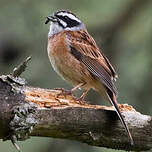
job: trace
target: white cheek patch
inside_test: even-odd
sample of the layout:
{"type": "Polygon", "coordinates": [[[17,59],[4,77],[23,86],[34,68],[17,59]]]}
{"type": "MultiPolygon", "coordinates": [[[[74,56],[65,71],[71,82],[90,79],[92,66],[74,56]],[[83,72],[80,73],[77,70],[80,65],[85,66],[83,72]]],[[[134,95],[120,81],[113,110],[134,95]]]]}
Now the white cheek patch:
{"type": "Polygon", "coordinates": [[[60,32],[64,29],[62,27],[58,25],[58,23],[51,22],[50,25],[50,29],[48,35],[48,37],[50,37],[55,34],[60,32]]]}
{"type": "Polygon", "coordinates": [[[65,12],[61,12],[57,14],[61,16],[66,16],[72,19],[73,20],[75,20],[80,23],[81,21],[76,17],[72,14],[70,14],[65,12]]]}

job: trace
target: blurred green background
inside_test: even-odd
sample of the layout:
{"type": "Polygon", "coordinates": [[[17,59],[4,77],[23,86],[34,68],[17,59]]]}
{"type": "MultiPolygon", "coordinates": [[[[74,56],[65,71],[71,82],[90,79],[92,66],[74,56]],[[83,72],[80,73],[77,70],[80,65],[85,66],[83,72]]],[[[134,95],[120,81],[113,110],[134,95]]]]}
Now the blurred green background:
{"type": "MultiPolygon", "coordinates": [[[[71,88],[72,86],[63,81],[53,70],[49,62],[47,55],[47,34],[50,26],[44,24],[46,16],[57,10],[63,9],[67,9],[77,14],[81,20],[85,23],[89,32],[94,38],[100,48],[109,59],[114,66],[119,76],[119,78],[116,84],[119,92],[119,96],[118,101],[121,103],[127,103],[133,106],[138,111],[144,114],[151,115],[152,111],[151,101],[152,93],[152,81],[151,83],[152,75],[152,0],[92,0],[35,0],[0,0],[0,75],[10,73],[12,69],[27,57],[32,54],[32,58],[27,69],[21,76],[27,79],[28,85],[45,88],[54,88],[58,87],[71,88]]],[[[78,142],[58,139],[44,138],[33,137],[25,142],[18,142],[24,152],[30,151],[31,152],[56,152],[60,151],[65,152],[100,152],[105,151],[110,152],[114,150],[109,149],[89,146],[78,142]]],[[[95,91],[90,91],[87,97],[91,104],[105,104],[102,98],[95,91]]],[[[10,142],[4,142],[0,141],[0,152],[4,151],[6,152],[15,151],[10,142]]]]}

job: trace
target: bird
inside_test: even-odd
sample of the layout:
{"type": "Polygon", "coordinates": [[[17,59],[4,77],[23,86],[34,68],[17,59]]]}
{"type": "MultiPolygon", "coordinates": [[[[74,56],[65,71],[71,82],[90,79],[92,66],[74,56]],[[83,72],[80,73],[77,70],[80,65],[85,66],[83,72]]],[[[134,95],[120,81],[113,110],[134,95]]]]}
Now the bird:
{"type": "Polygon", "coordinates": [[[117,90],[114,83],[118,76],[115,70],[110,62],[106,56],[100,50],[92,36],[88,32],[85,25],[75,14],[68,10],[59,10],[46,17],[45,25],[50,22],[50,27],[48,35],[48,47],[47,45],[48,56],[54,70],[65,80],[71,83],[74,87],[70,90],[65,91],[64,94],[72,93],[81,87],[84,90],[81,96],[78,100],[83,104],[84,99],[90,89],[92,89],[98,92],[108,101],[113,105],[121,122],[124,127],[127,134],[130,140],[130,144],[134,146],[134,141],[127,125],[120,111],[117,100],[117,90]]]}

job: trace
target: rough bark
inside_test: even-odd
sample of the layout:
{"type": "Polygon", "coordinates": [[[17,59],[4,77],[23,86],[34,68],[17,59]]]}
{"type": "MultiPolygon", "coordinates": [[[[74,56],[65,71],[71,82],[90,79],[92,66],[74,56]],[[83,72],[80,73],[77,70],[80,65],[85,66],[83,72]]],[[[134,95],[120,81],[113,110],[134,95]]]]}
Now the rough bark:
{"type": "Polygon", "coordinates": [[[60,90],[52,90],[36,88],[29,87],[25,86],[19,78],[14,79],[10,76],[1,76],[0,79],[0,136],[1,139],[11,139],[11,135],[21,135],[17,137],[18,140],[22,140],[21,131],[30,129],[30,125],[31,126],[35,127],[29,135],[32,136],[38,136],[60,138],[75,140],[94,146],[99,146],[111,148],[115,149],[132,150],[149,150],[152,146],[152,138],[151,134],[152,130],[152,123],[151,116],[143,115],[135,111],[131,106],[127,105],[119,105],[120,108],[132,134],[135,143],[134,147],[130,145],[130,142],[122,125],[119,120],[118,116],[112,107],[108,107],[96,105],[90,105],[86,103],[82,105],[77,101],[75,100],[73,96],[69,95],[65,97],[60,95],[57,99],[57,94],[61,92],[60,90]],[[30,103],[35,103],[34,106],[30,103]]]}

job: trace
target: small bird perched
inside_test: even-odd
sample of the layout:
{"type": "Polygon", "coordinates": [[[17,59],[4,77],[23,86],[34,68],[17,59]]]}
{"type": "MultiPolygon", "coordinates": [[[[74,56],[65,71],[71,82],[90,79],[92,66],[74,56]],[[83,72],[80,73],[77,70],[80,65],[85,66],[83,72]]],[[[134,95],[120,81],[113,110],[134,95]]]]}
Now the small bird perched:
{"type": "Polygon", "coordinates": [[[55,71],[66,80],[74,85],[74,88],[69,91],[65,91],[64,93],[67,94],[72,92],[79,88],[83,88],[84,90],[83,94],[78,100],[83,104],[83,100],[87,93],[91,88],[95,90],[101,94],[108,101],[114,106],[117,113],[130,139],[131,145],[133,145],[133,140],[130,132],[126,123],[125,122],[119,109],[116,97],[117,97],[117,92],[114,83],[117,77],[117,75],[114,69],[104,54],[100,51],[93,38],[91,37],[82,21],[74,14],[70,12],[65,10],[60,10],[62,11],[58,11],[47,17],[45,24],[50,23],[50,29],[48,35],[48,55],[51,63],[55,71]]]}

